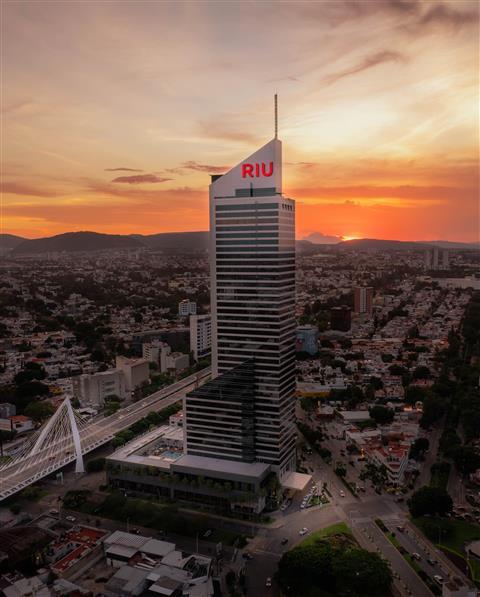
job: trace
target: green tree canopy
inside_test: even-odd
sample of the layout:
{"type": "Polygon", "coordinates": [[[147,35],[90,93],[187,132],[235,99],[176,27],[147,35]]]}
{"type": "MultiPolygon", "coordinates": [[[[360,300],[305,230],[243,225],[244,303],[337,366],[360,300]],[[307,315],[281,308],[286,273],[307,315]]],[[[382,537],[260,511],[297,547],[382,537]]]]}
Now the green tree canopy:
{"type": "Polygon", "coordinates": [[[32,401],[25,407],[24,414],[29,417],[38,422],[40,422],[50,417],[55,411],[54,407],[49,402],[39,401],[32,401]]]}
{"type": "Polygon", "coordinates": [[[375,553],[369,552],[363,549],[350,549],[339,554],[333,561],[333,571],[336,581],[338,595],[347,595],[353,597],[369,596],[370,597],[383,597],[389,594],[392,581],[392,574],[388,563],[375,553]]]}
{"type": "Polygon", "coordinates": [[[415,492],[408,501],[408,505],[410,512],[413,517],[418,517],[426,515],[435,515],[444,516],[452,510],[453,504],[451,497],[445,489],[437,487],[425,486],[415,492]]]}
{"type": "Polygon", "coordinates": [[[378,424],[382,425],[387,424],[392,422],[394,417],[394,411],[390,408],[379,405],[374,405],[370,410],[370,415],[373,420],[378,424]]]}

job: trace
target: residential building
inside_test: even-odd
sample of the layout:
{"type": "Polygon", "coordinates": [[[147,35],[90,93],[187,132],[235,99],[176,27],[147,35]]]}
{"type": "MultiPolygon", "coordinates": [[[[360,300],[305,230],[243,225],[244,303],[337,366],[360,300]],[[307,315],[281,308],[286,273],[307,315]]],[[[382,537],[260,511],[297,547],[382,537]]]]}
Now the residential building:
{"type": "Polygon", "coordinates": [[[208,313],[204,315],[191,315],[189,320],[190,324],[190,349],[196,362],[211,355],[212,337],[212,326],[211,317],[208,313]]]}
{"type": "Polygon", "coordinates": [[[16,431],[19,434],[27,432],[32,430],[35,428],[34,421],[29,417],[22,415],[16,415],[9,417],[12,423],[12,430],[16,431]]]}
{"type": "Polygon", "coordinates": [[[127,397],[127,392],[124,373],[119,369],[113,369],[93,374],[84,374],[72,378],[72,387],[74,397],[78,399],[82,407],[102,408],[105,403],[105,399],[109,396],[117,396],[122,400],[127,397]]]}
{"type": "Polygon", "coordinates": [[[188,317],[197,313],[197,306],[196,302],[188,299],[185,299],[179,302],[178,309],[179,316],[184,317],[188,317]]]}
{"type": "Polygon", "coordinates": [[[350,307],[345,305],[337,307],[333,307],[330,312],[331,317],[330,322],[330,326],[331,330],[344,332],[348,332],[351,328],[351,311],[350,307]]]}
{"type": "Polygon", "coordinates": [[[296,352],[305,352],[311,355],[317,354],[318,350],[318,337],[319,335],[317,327],[312,325],[306,325],[297,327],[296,332],[296,352]]]}
{"type": "Polygon", "coordinates": [[[125,387],[127,392],[131,392],[144,383],[148,382],[150,374],[148,359],[132,359],[122,356],[116,356],[116,367],[122,371],[125,377],[125,387]]]}
{"type": "Polygon", "coordinates": [[[365,314],[371,316],[373,312],[373,287],[354,287],[354,309],[355,313],[360,314],[365,314]]]}
{"type": "Polygon", "coordinates": [[[0,418],[4,418],[5,419],[10,417],[16,415],[16,407],[14,404],[8,403],[1,403],[0,406],[0,418]]]}

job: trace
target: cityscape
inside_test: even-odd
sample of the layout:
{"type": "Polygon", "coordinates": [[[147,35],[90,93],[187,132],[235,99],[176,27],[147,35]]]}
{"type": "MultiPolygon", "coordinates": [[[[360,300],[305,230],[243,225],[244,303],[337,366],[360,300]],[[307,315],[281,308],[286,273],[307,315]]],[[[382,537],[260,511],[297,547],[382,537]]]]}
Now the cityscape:
{"type": "MultiPolygon", "coordinates": [[[[58,127],[63,115],[50,116],[48,127],[63,154],[32,144],[18,152],[30,133],[45,126],[40,104],[65,76],[62,52],[52,59],[51,47],[83,60],[85,47],[76,40],[90,17],[94,28],[91,49],[115,68],[115,46],[135,7],[140,12],[129,36],[141,29],[150,41],[150,18],[167,18],[179,26],[172,38],[159,20],[160,47],[177,49],[169,64],[184,69],[180,31],[198,28],[213,35],[211,45],[229,61],[237,41],[216,33],[237,17],[240,30],[271,31],[251,18],[264,14],[267,3],[124,3],[56,5],[43,2],[5,2],[1,26],[15,58],[1,57],[8,74],[6,87],[21,90],[27,71],[36,79],[33,51],[17,45],[29,30],[33,44],[58,71],[39,88],[38,105],[15,104],[1,145],[8,148],[2,168],[4,215],[0,237],[0,590],[5,597],[56,596],[167,597],[480,597],[480,234],[478,179],[478,115],[468,134],[472,158],[458,144],[445,164],[444,180],[426,185],[427,162],[409,161],[418,180],[402,178],[386,183],[391,156],[366,156],[379,170],[367,185],[360,153],[347,181],[343,150],[338,149],[339,167],[307,163],[312,120],[302,128],[292,124],[293,97],[288,90],[284,116],[281,78],[254,92],[256,110],[268,124],[219,135],[212,120],[198,136],[161,126],[153,136],[173,143],[162,168],[102,167],[111,184],[72,173],[82,162],[126,159],[109,133],[72,155],[58,127]],[[336,227],[336,208],[351,200],[367,212],[336,227]],[[51,39],[38,38],[37,23],[62,25],[51,39]],[[47,155],[65,168],[37,173],[47,155]],[[188,183],[158,191],[158,185],[172,184],[176,177],[188,183]],[[100,194],[106,199],[106,211],[97,210],[100,194]]],[[[291,22],[296,43],[309,37],[312,18],[328,33],[332,26],[356,36],[373,21],[396,35],[449,44],[463,57],[465,73],[475,50],[466,42],[478,37],[478,4],[471,2],[385,2],[271,3],[274,21],[291,22]]],[[[321,79],[327,89],[380,65],[407,70],[412,59],[385,49],[360,64],[321,79]]],[[[77,99],[93,118],[77,136],[81,148],[97,116],[83,86],[77,99]]],[[[159,95],[167,116],[177,71],[159,95]]],[[[158,64],[142,51],[145,82],[158,64]]],[[[153,130],[141,128],[128,142],[139,147],[153,130]]],[[[390,146],[405,150],[411,139],[395,132],[390,146]]],[[[438,65],[436,90],[453,65],[438,65]]],[[[119,107],[113,94],[105,127],[119,107]]],[[[193,56],[184,81],[196,81],[193,56]]],[[[190,107],[178,97],[177,118],[190,107]]],[[[126,57],[122,80],[133,76],[126,57]]],[[[92,64],[91,75],[107,74],[92,64]]],[[[208,43],[196,40],[199,55],[208,43]]],[[[245,94],[240,85],[232,102],[245,94]]],[[[399,172],[406,166],[398,151],[399,172]]]]}

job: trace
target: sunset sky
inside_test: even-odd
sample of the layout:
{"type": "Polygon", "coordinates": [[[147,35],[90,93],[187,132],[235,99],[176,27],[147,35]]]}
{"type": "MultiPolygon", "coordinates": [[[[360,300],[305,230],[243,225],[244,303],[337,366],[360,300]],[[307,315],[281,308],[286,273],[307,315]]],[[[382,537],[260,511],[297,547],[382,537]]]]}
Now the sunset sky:
{"type": "Polygon", "coordinates": [[[2,149],[3,231],[32,238],[76,230],[144,234],[167,231],[206,230],[208,226],[207,201],[209,173],[222,172],[250,154],[273,136],[272,94],[279,92],[280,136],[284,144],[284,193],[297,200],[297,236],[301,238],[313,232],[344,237],[479,241],[478,147],[478,78],[479,6],[476,1],[352,0],[325,2],[203,2],[81,1],[77,2],[7,1],[2,2],[2,149]]]}

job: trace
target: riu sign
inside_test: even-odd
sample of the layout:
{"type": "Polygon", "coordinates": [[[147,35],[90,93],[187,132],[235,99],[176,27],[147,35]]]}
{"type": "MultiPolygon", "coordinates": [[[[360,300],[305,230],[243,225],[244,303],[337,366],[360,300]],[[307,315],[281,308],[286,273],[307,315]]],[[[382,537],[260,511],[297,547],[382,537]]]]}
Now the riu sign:
{"type": "Polygon", "coordinates": [[[273,175],[274,166],[272,160],[268,163],[263,162],[251,164],[247,163],[242,164],[242,178],[247,178],[270,177],[273,175]]]}

